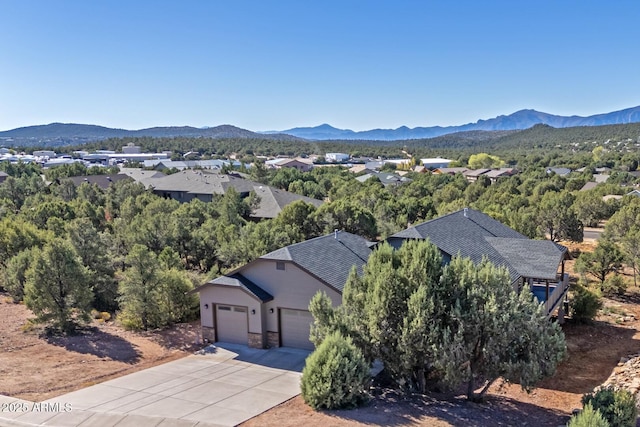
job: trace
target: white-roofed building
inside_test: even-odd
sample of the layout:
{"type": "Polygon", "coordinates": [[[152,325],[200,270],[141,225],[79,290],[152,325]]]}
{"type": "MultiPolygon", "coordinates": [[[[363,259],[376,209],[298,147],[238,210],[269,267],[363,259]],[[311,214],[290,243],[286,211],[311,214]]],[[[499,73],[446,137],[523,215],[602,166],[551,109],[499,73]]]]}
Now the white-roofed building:
{"type": "Polygon", "coordinates": [[[448,168],[452,160],[446,159],[439,157],[435,157],[437,158],[430,158],[420,159],[420,160],[422,164],[425,168],[430,169],[448,168]]]}

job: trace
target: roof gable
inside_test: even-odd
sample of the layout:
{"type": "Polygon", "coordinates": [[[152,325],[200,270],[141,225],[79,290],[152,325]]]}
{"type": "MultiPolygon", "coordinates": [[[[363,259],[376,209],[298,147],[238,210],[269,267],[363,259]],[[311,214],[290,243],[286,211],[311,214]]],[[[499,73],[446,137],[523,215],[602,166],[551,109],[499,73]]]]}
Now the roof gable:
{"type": "Polygon", "coordinates": [[[273,187],[261,185],[253,183],[252,188],[260,199],[260,203],[256,210],[252,214],[252,216],[258,218],[273,218],[277,217],[284,207],[291,203],[300,200],[318,207],[323,203],[322,201],[294,193],[278,189],[273,187]]]}
{"type": "Polygon", "coordinates": [[[486,240],[500,255],[505,261],[507,267],[514,270],[521,276],[541,279],[556,280],[557,267],[563,259],[565,252],[553,242],[544,240],[516,239],[487,237],[486,240]]]}
{"type": "Polygon", "coordinates": [[[338,232],[312,239],[282,248],[260,257],[262,259],[282,261],[289,261],[294,263],[341,293],[351,270],[355,266],[359,274],[362,274],[362,269],[371,252],[368,241],[360,236],[345,232],[338,232]]]}
{"type": "Polygon", "coordinates": [[[261,288],[253,282],[240,274],[236,273],[228,276],[220,276],[212,280],[204,285],[216,285],[239,288],[243,290],[255,298],[264,303],[273,300],[273,296],[261,288]]]}

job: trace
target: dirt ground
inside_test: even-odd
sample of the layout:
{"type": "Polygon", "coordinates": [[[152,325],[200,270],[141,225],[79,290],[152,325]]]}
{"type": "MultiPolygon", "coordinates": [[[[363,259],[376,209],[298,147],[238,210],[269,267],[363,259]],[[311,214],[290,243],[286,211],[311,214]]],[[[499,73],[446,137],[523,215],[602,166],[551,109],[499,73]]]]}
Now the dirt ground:
{"type": "Polygon", "coordinates": [[[467,402],[463,395],[434,393],[424,396],[399,396],[387,390],[376,390],[376,394],[368,406],[350,411],[314,411],[298,396],[244,423],[242,427],[275,426],[283,427],[306,426],[369,426],[373,425],[424,426],[442,427],[447,426],[548,426],[553,427],[565,425],[574,409],[580,408],[582,395],[591,391],[606,380],[618,365],[620,358],[640,352],[640,296],[622,301],[606,300],[607,307],[597,321],[589,325],[566,323],[563,327],[567,341],[569,358],[559,366],[555,376],[545,380],[530,394],[522,391],[519,385],[495,385],[490,389],[488,402],[481,404],[467,402]],[[618,323],[623,315],[634,315],[634,320],[618,323]]]}
{"type": "Polygon", "coordinates": [[[111,322],[103,323],[94,322],[88,329],[79,335],[67,337],[42,337],[37,330],[24,332],[27,319],[34,316],[23,304],[14,304],[6,294],[0,293],[0,394],[35,401],[41,401],[110,379],[127,374],[191,354],[202,346],[196,344],[199,336],[199,322],[179,325],[169,330],[151,333],[135,333],[126,331],[111,322]]]}

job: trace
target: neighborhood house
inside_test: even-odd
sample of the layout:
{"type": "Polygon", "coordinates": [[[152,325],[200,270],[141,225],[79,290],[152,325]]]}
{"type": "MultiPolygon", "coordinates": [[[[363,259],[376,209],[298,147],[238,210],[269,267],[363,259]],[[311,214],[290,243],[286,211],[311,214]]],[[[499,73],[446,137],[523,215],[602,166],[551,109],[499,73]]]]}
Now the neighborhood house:
{"type": "MultiPolygon", "coordinates": [[[[360,274],[375,244],[353,234],[337,231],[331,234],[294,244],[269,253],[227,274],[210,281],[195,289],[200,295],[201,322],[203,338],[209,341],[220,341],[242,344],[258,348],[283,346],[307,349],[312,349],[313,345],[309,340],[310,326],[313,320],[308,308],[311,298],[319,291],[324,291],[336,306],[341,303],[342,290],[353,267],[360,274]]],[[[408,239],[428,239],[441,250],[445,264],[458,254],[470,258],[477,263],[486,257],[495,264],[508,268],[515,291],[528,284],[535,296],[544,305],[549,316],[562,308],[568,289],[568,275],[564,273],[564,261],[568,255],[566,248],[549,241],[532,240],[478,211],[467,208],[407,229],[390,237],[388,242],[397,249],[408,239]]]]}
{"type": "Polygon", "coordinates": [[[200,295],[201,319],[203,338],[210,341],[220,341],[243,344],[258,348],[283,346],[310,349],[314,346],[309,340],[309,330],[312,318],[308,308],[310,300],[319,290],[324,291],[336,306],[341,303],[342,290],[353,267],[361,274],[370,253],[371,242],[349,232],[337,232],[282,248],[265,255],[225,276],[221,276],[195,289],[200,295]]]}

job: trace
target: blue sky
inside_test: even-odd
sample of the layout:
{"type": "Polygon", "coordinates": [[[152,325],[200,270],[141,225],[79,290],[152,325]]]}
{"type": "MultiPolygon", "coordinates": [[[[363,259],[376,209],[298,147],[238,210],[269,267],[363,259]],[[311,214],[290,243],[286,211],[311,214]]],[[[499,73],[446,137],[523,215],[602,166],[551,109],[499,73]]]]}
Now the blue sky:
{"type": "Polygon", "coordinates": [[[198,1],[126,0],[0,0],[0,130],[52,122],[85,123],[130,129],[174,125],[211,126],[230,124],[255,131],[327,124],[352,130],[462,124],[530,108],[561,115],[592,115],[640,105],[640,3],[636,0],[594,1],[541,0],[537,1],[382,1],[328,0],[318,1],[218,0],[198,1]]]}

